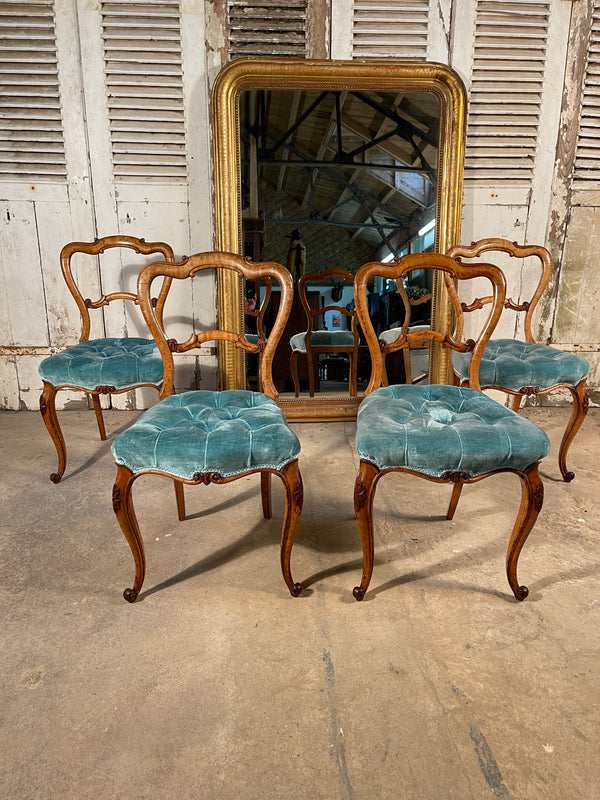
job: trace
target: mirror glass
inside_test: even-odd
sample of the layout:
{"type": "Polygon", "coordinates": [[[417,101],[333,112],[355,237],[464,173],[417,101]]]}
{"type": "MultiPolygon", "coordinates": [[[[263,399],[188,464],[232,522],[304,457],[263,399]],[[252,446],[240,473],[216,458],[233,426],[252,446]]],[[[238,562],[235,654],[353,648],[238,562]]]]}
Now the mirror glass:
{"type": "MultiPolygon", "coordinates": [[[[272,260],[286,265],[294,277],[295,297],[289,321],[273,361],[273,380],[289,419],[352,418],[370,377],[371,363],[362,333],[356,326],[352,281],[354,272],[366,261],[387,261],[410,252],[446,249],[457,240],[460,216],[464,127],[464,90],[459,78],[446,66],[416,62],[354,62],[239,59],[222,70],[213,90],[213,123],[215,142],[215,177],[218,248],[242,253],[253,260],[272,260]]],[[[424,275],[412,275],[408,286],[378,280],[368,289],[373,324],[382,341],[393,341],[407,324],[442,327],[447,324],[443,282],[428,283],[424,275]]],[[[278,287],[221,285],[219,293],[222,315],[239,316],[238,329],[254,333],[260,320],[266,336],[278,305],[278,287]]],[[[401,350],[384,357],[388,383],[433,379],[440,381],[441,356],[426,349],[405,354],[401,350]]],[[[230,350],[221,357],[222,385],[257,387],[257,364],[230,350]]]]}
{"type": "MultiPolygon", "coordinates": [[[[281,398],[340,397],[359,397],[369,380],[371,367],[368,350],[360,331],[353,335],[354,305],[352,275],[363,263],[430,249],[434,246],[439,144],[440,100],[433,92],[339,91],[312,89],[251,89],[242,93],[239,101],[242,237],[244,254],[255,260],[274,260],[287,266],[295,280],[295,299],[288,325],[273,360],[273,379],[281,398]],[[333,269],[348,273],[321,277],[333,269]],[[310,327],[310,357],[306,341],[310,327]]],[[[397,336],[406,320],[406,308],[397,285],[378,282],[369,296],[375,331],[390,339],[397,336]]],[[[401,351],[386,356],[386,373],[390,383],[427,378],[428,350],[411,353],[415,368],[408,376],[401,351]]],[[[406,288],[409,298],[430,297],[418,306],[410,306],[412,324],[430,325],[432,287],[418,274],[406,288]]],[[[275,291],[265,314],[266,334],[279,297],[275,291]]],[[[260,288],[255,298],[246,298],[245,306],[265,303],[265,290],[260,288]]],[[[245,328],[257,311],[248,309],[245,328]]],[[[247,364],[247,377],[256,373],[252,364],[247,364]]]]}

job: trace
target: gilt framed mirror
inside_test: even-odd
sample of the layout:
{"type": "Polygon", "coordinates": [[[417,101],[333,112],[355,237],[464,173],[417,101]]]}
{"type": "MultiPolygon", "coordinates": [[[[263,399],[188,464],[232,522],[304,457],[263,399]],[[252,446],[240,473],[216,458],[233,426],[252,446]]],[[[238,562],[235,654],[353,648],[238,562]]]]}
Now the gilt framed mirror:
{"type": "MultiPolygon", "coordinates": [[[[458,75],[446,65],[413,61],[347,61],[256,58],[234,60],[220,72],[213,87],[212,102],[217,248],[283,264],[293,273],[296,294],[289,324],[273,361],[273,378],[282,408],[291,421],[353,419],[370,374],[370,361],[358,334],[353,336],[353,299],[351,283],[340,272],[353,273],[364,261],[383,260],[429,248],[443,253],[460,239],[466,101],[464,87],[458,75]],[[299,340],[300,357],[292,355],[299,340]]],[[[419,285],[418,275],[413,286],[373,286],[370,297],[379,328],[395,329],[403,324],[408,298],[424,300],[414,319],[446,333],[451,327],[450,308],[443,281],[419,285]]],[[[219,283],[219,313],[222,324],[230,330],[248,332],[268,292],[268,304],[277,303],[278,287],[246,287],[230,277],[219,283]]],[[[222,388],[245,388],[257,370],[239,349],[229,345],[219,353],[222,388]]],[[[450,382],[450,360],[442,349],[420,355],[421,365],[431,382],[450,382]]],[[[389,364],[390,382],[406,381],[408,370],[400,363],[389,364]]],[[[264,322],[268,330],[269,309],[265,307],[264,322]]]]}

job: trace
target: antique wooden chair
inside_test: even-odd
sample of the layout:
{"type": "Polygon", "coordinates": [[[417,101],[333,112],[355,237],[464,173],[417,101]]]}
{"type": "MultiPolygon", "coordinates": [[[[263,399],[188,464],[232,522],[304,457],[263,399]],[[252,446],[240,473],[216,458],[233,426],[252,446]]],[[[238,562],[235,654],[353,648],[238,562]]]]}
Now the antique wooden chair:
{"type": "MultiPolygon", "coordinates": [[[[380,347],[383,354],[382,367],[382,379],[384,387],[388,385],[388,377],[386,367],[386,356],[389,351],[389,347],[398,337],[412,331],[429,329],[430,324],[411,325],[412,309],[431,301],[433,293],[429,292],[417,297],[410,297],[402,281],[397,281],[397,291],[402,300],[404,309],[404,318],[401,326],[397,328],[391,328],[380,333],[379,338],[380,347]]],[[[416,354],[415,363],[426,359],[429,351],[429,343],[425,340],[421,340],[408,347],[402,348],[405,376],[405,382],[410,384],[420,382],[427,374],[427,368],[421,369],[413,376],[413,363],[412,354],[416,354]]]]}
{"type": "MultiPolygon", "coordinates": [[[[523,600],[529,591],[517,581],[517,559],[542,507],[544,489],[539,476],[539,462],[550,451],[549,439],[540,428],[480,391],[477,377],[481,355],[500,316],[505,298],[505,284],[502,272],[490,264],[478,264],[467,267],[444,255],[428,253],[408,255],[393,264],[367,263],[358,270],[355,281],[355,295],[359,321],[365,334],[373,362],[373,373],[358,412],[356,442],[360,463],[354,494],[355,508],[363,549],[363,573],[361,583],[352,591],[357,600],[363,599],[372,575],[374,543],[373,506],[376,487],[381,477],[391,472],[407,472],[437,483],[453,483],[453,488],[446,519],[452,519],[464,484],[477,482],[489,476],[504,472],[516,473],[521,482],[521,503],[508,546],[506,565],[508,581],[516,599],[523,600]],[[367,283],[376,275],[402,280],[415,269],[441,270],[453,280],[483,277],[492,282],[491,307],[477,341],[458,342],[454,337],[431,330],[410,332],[395,341],[393,349],[410,346],[413,341],[424,339],[470,355],[469,376],[471,388],[443,385],[418,385],[404,384],[381,387],[382,372],[379,342],[369,318],[366,296],[367,283]]],[[[456,315],[462,314],[456,295],[452,298],[456,315]]]]}
{"type": "MultiPolygon", "coordinates": [[[[564,481],[569,483],[574,477],[574,473],[567,469],[566,460],[569,448],[587,413],[589,402],[586,386],[589,364],[584,358],[535,341],[532,329],[532,320],[535,309],[548,284],[552,267],[550,254],[544,247],[533,245],[522,245],[499,238],[490,238],[477,241],[468,246],[459,245],[448,251],[448,255],[461,261],[466,258],[475,258],[487,252],[506,253],[517,260],[535,256],[540,268],[540,276],[531,299],[515,302],[511,297],[505,300],[504,307],[518,313],[525,312],[524,327],[525,340],[494,338],[488,344],[482,356],[479,374],[479,382],[482,389],[498,389],[512,396],[512,409],[518,411],[523,396],[544,395],[562,388],[568,389],[572,397],[572,412],[561,441],[558,458],[559,468],[564,481]]],[[[452,359],[454,369],[461,385],[469,385],[468,356],[454,352],[452,359]]],[[[487,297],[474,304],[462,304],[463,311],[470,312],[490,302],[491,298],[487,297]]]]}
{"type": "Polygon", "coordinates": [[[357,394],[357,373],[359,338],[355,311],[350,311],[343,306],[331,305],[312,310],[306,296],[307,284],[321,283],[332,278],[352,284],[354,277],[352,273],[339,269],[331,269],[316,273],[310,273],[303,275],[298,284],[298,291],[307,318],[307,330],[291,336],[290,343],[291,350],[290,365],[295,391],[295,397],[299,396],[300,385],[298,375],[298,358],[306,355],[308,366],[309,396],[314,397],[314,367],[313,356],[320,354],[345,353],[349,354],[349,395],[354,398],[357,394]],[[328,331],[316,328],[318,318],[331,311],[349,317],[351,321],[351,330],[328,331]]]}
{"type": "MultiPolygon", "coordinates": [[[[132,236],[109,236],[90,242],[72,242],[64,246],[60,255],[62,272],[68,287],[81,313],[82,327],[79,343],[43,360],[39,366],[39,373],[43,381],[43,389],[40,399],[40,409],[44,422],[57,450],[58,470],[50,475],[51,482],[59,483],[64,473],[67,460],[66,446],[56,412],[55,401],[59,389],[73,389],[82,391],[91,397],[96,416],[101,440],[107,440],[99,395],[119,394],[136,388],[148,386],[160,389],[163,379],[163,366],[158,349],[153,339],[135,337],[90,339],[91,320],[89,310],[101,308],[116,300],[126,300],[139,304],[137,294],[121,291],[103,294],[96,300],[84,299],[73,274],[72,257],[79,254],[95,257],[109,249],[124,248],[144,255],[159,254],[168,261],[173,261],[173,249],[164,242],[150,243],[132,236]]],[[[163,309],[171,281],[167,277],[161,287],[155,303],[157,318],[162,321],[163,309]]]]}
{"type": "Polygon", "coordinates": [[[299,442],[288,426],[284,414],[274,400],[277,396],[271,373],[272,360],[293,301],[293,286],[290,273],[277,263],[255,263],[234,254],[216,252],[197,254],[176,263],[154,262],[143,269],[137,282],[142,312],[156,340],[164,363],[165,377],[158,404],[143,413],[134,424],[114,440],[112,450],[118,468],[113,491],[113,507],[122,530],[131,548],[135,563],[134,587],[124,590],[125,600],[134,602],[142,588],[145,572],[144,548],[132,501],[132,487],[136,479],[150,473],[174,478],[179,520],[185,519],[184,484],[222,484],[253,473],[260,473],[263,515],[271,518],[270,480],[273,473],[282,480],[285,492],[285,509],[281,541],[281,569],[291,595],[297,596],[303,587],[292,580],[290,569],[291,548],[302,509],[303,489],[298,464],[299,442]],[[211,330],[192,334],[184,343],[167,338],[150,297],[151,285],[156,277],[184,280],[208,269],[232,270],[252,282],[269,277],[279,282],[281,299],[274,325],[267,340],[254,344],[243,334],[222,330],[211,330]],[[214,340],[228,341],[250,353],[262,351],[261,368],[264,393],[242,390],[207,391],[202,390],[173,394],[174,353],[182,353],[214,340]]]}

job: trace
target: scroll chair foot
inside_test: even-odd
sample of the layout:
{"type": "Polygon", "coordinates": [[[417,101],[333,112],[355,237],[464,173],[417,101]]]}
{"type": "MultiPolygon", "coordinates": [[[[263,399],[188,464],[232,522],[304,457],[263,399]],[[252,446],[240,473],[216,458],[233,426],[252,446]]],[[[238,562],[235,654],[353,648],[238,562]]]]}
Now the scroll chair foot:
{"type": "Polygon", "coordinates": [[[58,467],[57,472],[51,474],[50,479],[55,485],[60,482],[66,468],[67,458],[65,442],[58,420],[55,407],[55,399],[57,391],[54,385],[44,381],[43,386],[43,390],[39,402],[41,415],[45,425],[54,443],[57,452],[58,460],[58,467]]]}
{"type": "Polygon", "coordinates": [[[297,460],[288,464],[278,473],[284,485],[285,495],[285,510],[282,531],[280,554],[281,567],[284,580],[292,596],[296,597],[302,592],[302,584],[293,581],[290,566],[291,551],[301,514],[303,502],[303,486],[297,460]]]}
{"type": "Polygon", "coordinates": [[[127,467],[120,465],[117,469],[117,474],[112,494],[113,508],[122,531],[130,547],[135,563],[135,578],[132,588],[127,588],[123,593],[124,599],[131,603],[135,602],[139,594],[144,580],[146,567],[144,547],[132,502],[131,493],[132,484],[136,477],[127,467]]]}
{"type": "Polygon", "coordinates": [[[353,595],[358,602],[364,598],[372,576],[374,556],[373,506],[376,484],[380,473],[376,466],[369,462],[361,461],[358,475],[355,482],[354,499],[355,514],[359,529],[363,554],[363,571],[360,586],[353,588],[353,595]]]}
{"type": "Polygon", "coordinates": [[[525,542],[536,521],[543,504],[544,489],[539,474],[539,464],[536,463],[519,475],[522,492],[520,507],[508,547],[506,559],[506,571],[509,584],[517,601],[522,601],[529,595],[528,587],[519,584],[517,577],[517,564],[520,553],[525,542]]]}
{"type": "Polygon", "coordinates": [[[567,454],[571,444],[575,436],[582,424],[587,414],[589,406],[589,397],[586,387],[586,380],[584,379],[575,387],[569,387],[572,395],[573,405],[571,415],[562,439],[559,452],[559,468],[564,482],[570,483],[575,477],[575,473],[567,469],[566,462],[567,454]]]}

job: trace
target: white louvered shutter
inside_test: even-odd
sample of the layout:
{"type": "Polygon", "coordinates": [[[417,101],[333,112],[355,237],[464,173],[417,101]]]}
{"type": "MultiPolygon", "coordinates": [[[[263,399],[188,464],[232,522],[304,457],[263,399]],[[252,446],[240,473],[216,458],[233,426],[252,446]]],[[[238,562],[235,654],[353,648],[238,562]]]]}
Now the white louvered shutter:
{"type": "Polygon", "coordinates": [[[574,179],[579,189],[592,182],[596,184],[600,181],[600,4],[595,4],[592,21],[585,81],[584,85],[575,163],[574,179]]]}
{"type": "Polygon", "coordinates": [[[229,43],[229,58],[261,56],[272,56],[305,58],[307,53],[306,21],[307,13],[307,0],[289,0],[285,2],[274,0],[229,0],[227,4],[229,43]]]}
{"type": "Polygon", "coordinates": [[[116,181],[135,183],[157,180],[161,182],[185,182],[187,178],[184,106],[182,80],[182,63],[179,0],[146,0],[140,3],[129,0],[112,0],[102,3],[102,32],[107,96],[114,177],[116,181]]]}
{"type": "Polygon", "coordinates": [[[356,59],[369,58],[426,59],[428,51],[429,21],[429,0],[360,0],[354,0],[353,7],[352,42],[352,57],[356,59]]]}
{"type": "Polygon", "coordinates": [[[1,73],[0,134],[0,179],[33,182],[44,181],[65,182],[66,170],[57,65],[54,13],[52,0],[40,0],[36,2],[19,2],[8,0],[0,3],[0,69],[1,73]]]}
{"type": "Polygon", "coordinates": [[[532,183],[538,139],[547,50],[550,3],[510,0],[500,3],[495,0],[477,0],[474,48],[469,101],[465,171],[465,178],[491,182],[506,181],[514,185],[532,183]]]}

